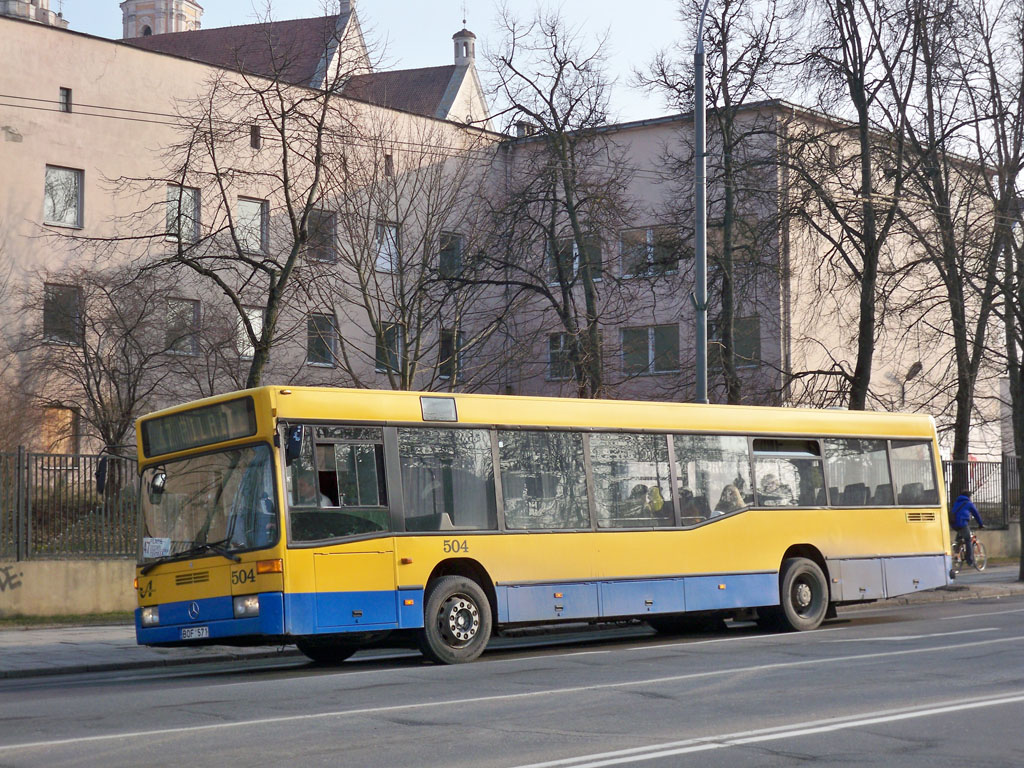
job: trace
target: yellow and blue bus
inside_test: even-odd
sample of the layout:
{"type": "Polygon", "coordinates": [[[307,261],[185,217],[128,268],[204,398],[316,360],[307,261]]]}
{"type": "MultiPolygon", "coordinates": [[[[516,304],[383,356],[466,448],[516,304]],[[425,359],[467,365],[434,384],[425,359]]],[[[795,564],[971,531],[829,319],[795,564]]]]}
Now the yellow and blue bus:
{"type": "Polygon", "coordinates": [[[315,661],[340,661],[369,644],[416,642],[429,659],[447,664],[475,659],[497,629],[551,622],[648,621],[656,630],[675,631],[697,619],[752,618],[772,627],[813,630],[840,605],[875,600],[948,584],[950,544],[934,425],[929,416],[733,406],[291,387],[265,387],[211,398],[144,416],[137,424],[142,489],[136,627],[139,644],[293,644],[315,661]]]}

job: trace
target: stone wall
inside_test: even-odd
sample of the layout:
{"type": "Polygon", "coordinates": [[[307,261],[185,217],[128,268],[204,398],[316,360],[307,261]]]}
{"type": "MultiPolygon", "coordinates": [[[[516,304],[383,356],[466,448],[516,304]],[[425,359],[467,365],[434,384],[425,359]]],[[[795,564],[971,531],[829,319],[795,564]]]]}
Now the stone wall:
{"type": "Polygon", "coordinates": [[[133,584],[136,563],[130,560],[89,560],[79,561],[57,560],[41,561],[0,561],[0,617],[19,616],[56,616],[74,614],[103,613],[134,610],[137,602],[133,584]]]}

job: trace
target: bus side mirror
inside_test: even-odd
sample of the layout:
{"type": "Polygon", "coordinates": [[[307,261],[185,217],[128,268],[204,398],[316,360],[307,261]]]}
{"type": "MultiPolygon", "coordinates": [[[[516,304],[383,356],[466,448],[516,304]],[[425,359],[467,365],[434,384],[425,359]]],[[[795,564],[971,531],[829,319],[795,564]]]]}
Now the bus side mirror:
{"type": "Polygon", "coordinates": [[[150,482],[150,494],[154,497],[160,496],[164,492],[166,481],[166,474],[162,471],[157,471],[153,476],[150,482]]]}
{"type": "Polygon", "coordinates": [[[285,460],[286,466],[290,466],[301,455],[302,435],[302,426],[295,426],[290,429],[287,436],[285,448],[285,460]]]}
{"type": "Polygon", "coordinates": [[[104,493],[107,471],[107,456],[100,456],[94,475],[96,484],[96,491],[98,495],[102,495],[104,493]]]}

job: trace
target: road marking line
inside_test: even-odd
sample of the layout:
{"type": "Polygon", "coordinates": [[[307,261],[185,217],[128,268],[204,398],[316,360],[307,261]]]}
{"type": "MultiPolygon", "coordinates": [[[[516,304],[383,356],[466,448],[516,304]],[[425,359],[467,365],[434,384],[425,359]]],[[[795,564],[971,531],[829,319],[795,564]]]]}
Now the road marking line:
{"type": "Polygon", "coordinates": [[[133,738],[146,738],[188,733],[212,732],[231,728],[254,727],[303,721],[319,720],[394,712],[502,702],[516,700],[654,685],[666,683],[795,668],[845,663],[928,653],[949,653],[956,650],[1001,644],[1024,642],[1024,635],[932,647],[847,655],[706,671],[644,679],[467,698],[372,707],[357,709],[263,718],[223,723],[133,731],[14,744],[0,745],[0,753],[24,749],[32,749],[133,738]]]}
{"type": "Polygon", "coordinates": [[[890,641],[901,641],[969,634],[985,632],[997,631],[1001,628],[993,627],[984,627],[950,632],[912,635],[876,637],[852,638],[845,638],[833,640],[827,640],[824,642],[831,643],[867,642],[890,641]]]}
{"type": "Polygon", "coordinates": [[[848,716],[715,736],[702,737],[648,746],[516,766],[514,768],[600,768],[685,754],[838,731],[854,728],[895,722],[988,707],[1024,702],[1024,693],[1020,693],[965,701],[950,701],[915,709],[906,708],[873,713],[869,715],[848,716]]]}
{"type": "Polygon", "coordinates": [[[1014,609],[1010,610],[980,613],[956,615],[958,616],[941,617],[938,619],[945,621],[990,616],[995,616],[1013,613],[1019,613],[1024,612],[1024,609],[1014,609]]]}

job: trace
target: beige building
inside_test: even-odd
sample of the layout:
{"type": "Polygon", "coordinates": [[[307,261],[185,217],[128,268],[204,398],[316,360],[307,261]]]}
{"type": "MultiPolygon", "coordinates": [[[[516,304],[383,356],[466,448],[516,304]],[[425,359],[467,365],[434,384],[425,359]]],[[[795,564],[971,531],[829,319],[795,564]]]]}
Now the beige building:
{"type": "Polygon", "coordinates": [[[63,17],[61,12],[52,11],[49,6],[49,0],[0,0],[0,16],[6,16],[23,19],[63,29],[67,28],[69,24],[63,17]]]}
{"type": "MultiPolygon", "coordinates": [[[[0,40],[10,55],[0,78],[6,98],[0,108],[0,221],[4,258],[14,271],[6,302],[17,318],[7,329],[9,345],[34,330],[41,343],[17,358],[23,367],[45,344],[75,346],[85,288],[67,279],[68,270],[167,258],[182,243],[203,259],[231,246],[264,262],[285,258],[292,230],[281,177],[279,124],[240,95],[282,81],[291,98],[316,106],[324,89],[341,88],[330,107],[328,136],[337,163],[321,181],[308,225],[317,230],[298,265],[300,280],[280,318],[264,381],[375,387],[409,386],[532,394],[573,394],[575,386],[565,358],[565,331],[545,302],[487,285],[457,286],[448,278],[497,246],[477,203],[502,204],[539,149],[536,137],[509,138],[494,133],[475,64],[476,37],[465,28],[455,33],[450,64],[414,70],[375,71],[352,2],[330,17],[202,30],[200,5],[188,0],[128,0],[122,4],[125,41],[112,41],[13,18],[0,18],[0,40]],[[180,153],[203,145],[194,112],[212,92],[222,96],[208,112],[216,154],[183,168],[180,153]]],[[[667,148],[685,156],[692,131],[690,117],[677,116],[612,126],[605,134],[624,170],[623,202],[614,217],[594,224],[593,244],[602,272],[598,285],[602,359],[608,396],[686,400],[694,392],[693,269],[685,202],[692,185],[685,174],[665,174],[661,160],[667,148]]],[[[829,405],[794,386],[795,374],[852,365],[856,341],[849,321],[857,300],[852,285],[821,293],[822,244],[812,231],[781,215],[790,193],[786,177],[776,170],[766,174],[741,213],[747,257],[737,268],[736,339],[740,375],[749,403],[829,405]]],[[[254,270],[230,274],[246,323],[218,290],[180,270],[146,296],[146,331],[161,354],[146,363],[143,409],[243,385],[255,349],[240,325],[259,334],[265,285],[254,270]]],[[[923,335],[928,322],[915,322],[913,331],[888,317],[873,382],[874,408],[920,407],[949,423],[948,370],[930,365],[909,379],[907,373],[943,340],[923,335]]],[[[48,447],[75,448],[74,434],[92,433],[76,415],[91,407],[76,390],[48,380],[42,390],[48,447]]],[[[1000,453],[997,399],[984,393],[975,455],[1000,453]]],[[[553,254],[543,243],[517,242],[507,248],[542,283],[553,254]]],[[[750,108],[747,120],[776,124],[792,115],[791,105],[769,102],[750,108]]],[[[716,197],[713,191],[708,248],[716,248],[716,197]]],[[[560,257],[578,269],[579,255],[572,244],[560,257]]],[[[773,140],[750,150],[765,157],[778,150],[773,140]]],[[[722,396],[712,360],[712,399],[722,396]]],[[[712,297],[721,280],[711,265],[712,297]]],[[[285,135],[304,136],[290,123],[285,135]]]]}

